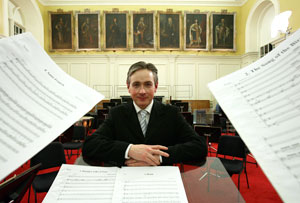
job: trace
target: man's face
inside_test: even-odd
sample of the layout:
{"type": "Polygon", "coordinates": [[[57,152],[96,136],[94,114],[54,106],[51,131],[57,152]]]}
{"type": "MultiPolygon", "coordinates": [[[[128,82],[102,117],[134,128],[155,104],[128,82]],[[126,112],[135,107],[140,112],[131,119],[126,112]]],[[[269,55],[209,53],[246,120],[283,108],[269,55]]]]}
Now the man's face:
{"type": "Polygon", "coordinates": [[[152,72],[146,69],[136,71],[134,74],[131,75],[130,80],[130,84],[127,84],[128,90],[133,100],[141,109],[145,109],[151,102],[153,98],[157,88],[157,84],[154,83],[154,76],[152,72]]]}

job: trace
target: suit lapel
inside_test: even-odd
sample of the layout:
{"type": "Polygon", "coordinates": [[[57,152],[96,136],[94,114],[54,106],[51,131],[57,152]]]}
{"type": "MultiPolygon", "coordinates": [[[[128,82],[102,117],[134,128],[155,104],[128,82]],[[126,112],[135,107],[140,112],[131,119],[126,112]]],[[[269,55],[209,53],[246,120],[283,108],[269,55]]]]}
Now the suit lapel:
{"type": "Polygon", "coordinates": [[[132,136],[136,138],[139,142],[143,143],[145,139],[142,131],[140,125],[135,108],[134,107],[132,102],[127,105],[126,106],[125,114],[127,119],[127,125],[132,133],[132,136]]]}
{"type": "Polygon", "coordinates": [[[147,129],[146,134],[146,138],[150,138],[155,132],[156,127],[160,122],[161,121],[160,117],[163,116],[164,112],[163,109],[163,105],[160,103],[154,100],[154,103],[151,111],[150,118],[147,129]]]}

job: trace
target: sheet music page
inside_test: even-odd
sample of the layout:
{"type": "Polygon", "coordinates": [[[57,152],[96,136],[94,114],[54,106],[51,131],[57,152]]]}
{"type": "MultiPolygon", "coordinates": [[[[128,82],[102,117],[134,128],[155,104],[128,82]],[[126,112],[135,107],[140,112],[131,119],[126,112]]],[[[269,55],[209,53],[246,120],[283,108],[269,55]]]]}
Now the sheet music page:
{"type": "Polygon", "coordinates": [[[254,63],[242,69],[213,82],[208,85],[220,105],[244,141],[279,194],[284,202],[299,202],[300,196],[300,116],[300,30],[298,30],[268,54],[254,63]]]}
{"type": "Polygon", "coordinates": [[[158,203],[164,202],[165,203],[169,202],[176,203],[188,203],[180,173],[178,167],[172,166],[160,166],[158,167],[123,167],[119,172],[116,179],[115,190],[114,188],[115,193],[113,197],[113,203],[141,203],[145,202],[158,203]]]}
{"type": "Polygon", "coordinates": [[[0,140],[0,181],[33,156],[47,145],[78,120],[102,99],[103,95],[90,88],[71,77],[55,64],[55,63],[47,54],[30,33],[26,33],[12,37],[0,39],[0,140]]]}
{"type": "Polygon", "coordinates": [[[135,203],[133,202],[141,203],[145,202],[158,203],[164,202],[181,203],[188,203],[180,173],[178,167],[172,166],[146,167],[125,167],[121,168],[113,167],[101,167],[63,164],[55,180],[43,201],[44,203],[57,202],[62,203],[83,202],[87,202],[91,203],[95,202],[108,203],[135,203]]]}
{"type": "Polygon", "coordinates": [[[68,203],[78,202],[91,203],[95,202],[96,203],[111,203],[112,201],[114,187],[117,174],[120,168],[114,167],[99,167],[91,166],[71,165],[63,164],[56,178],[46,196],[43,201],[45,203],[49,202],[68,203]]]}

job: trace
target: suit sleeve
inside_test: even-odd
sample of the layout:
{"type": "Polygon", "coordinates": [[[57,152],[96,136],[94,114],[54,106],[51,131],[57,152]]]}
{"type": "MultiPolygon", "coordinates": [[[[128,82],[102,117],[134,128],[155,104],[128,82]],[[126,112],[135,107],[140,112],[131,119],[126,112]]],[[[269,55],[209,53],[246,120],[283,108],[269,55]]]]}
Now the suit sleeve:
{"type": "Polygon", "coordinates": [[[172,145],[173,146],[168,146],[168,150],[166,152],[170,154],[169,158],[163,157],[163,164],[169,164],[187,162],[200,162],[206,159],[207,153],[207,147],[205,139],[197,134],[194,130],[190,124],[189,125],[177,108],[172,108],[170,113],[174,116],[173,120],[175,131],[176,144],[172,145]]]}
{"type": "Polygon", "coordinates": [[[115,130],[115,125],[113,117],[118,115],[115,115],[113,110],[111,110],[108,117],[100,127],[96,131],[92,136],[88,136],[83,145],[82,152],[83,157],[85,161],[90,162],[106,162],[112,165],[120,166],[124,165],[125,159],[125,152],[129,144],[128,142],[118,140],[114,137],[116,136],[114,132],[115,130]]]}

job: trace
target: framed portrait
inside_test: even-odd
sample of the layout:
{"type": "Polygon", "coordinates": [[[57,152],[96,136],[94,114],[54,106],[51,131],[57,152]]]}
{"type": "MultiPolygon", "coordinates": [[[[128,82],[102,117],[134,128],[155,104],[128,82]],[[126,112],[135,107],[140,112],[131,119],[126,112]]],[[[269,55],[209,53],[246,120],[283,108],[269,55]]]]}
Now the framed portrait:
{"type": "Polygon", "coordinates": [[[49,12],[49,17],[50,21],[49,25],[50,29],[50,51],[72,51],[73,49],[73,13],[72,11],[68,12],[59,11],[57,12],[49,12]]]}
{"type": "Polygon", "coordinates": [[[181,12],[175,12],[177,13],[169,12],[158,12],[158,41],[158,49],[163,50],[180,50],[181,48],[181,36],[180,34],[182,29],[181,28],[181,12]]]}
{"type": "Polygon", "coordinates": [[[211,50],[214,51],[236,51],[235,34],[236,33],[235,26],[236,13],[211,13],[211,50]]]}
{"type": "Polygon", "coordinates": [[[104,49],[109,50],[128,50],[128,13],[127,11],[119,12],[114,12],[104,11],[104,49]]]}
{"type": "Polygon", "coordinates": [[[156,46],[156,39],[155,35],[156,31],[155,27],[155,15],[154,11],[145,12],[147,11],[143,12],[132,12],[131,25],[131,43],[132,41],[131,48],[133,50],[155,50],[156,46]]]}
{"type": "Polygon", "coordinates": [[[76,44],[76,49],[77,51],[86,50],[101,50],[100,39],[100,11],[90,12],[87,9],[84,13],[76,12],[75,11],[76,19],[75,24],[76,44]]]}
{"type": "Polygon", "coordinates": [[[189,12],[185,12],[184,17],[184,50],[194,50],[198,51],[199,50],[208,51],[208,47],[209,27],[209,21],[208,12],[195,12],[193,13],[189,12]]]}

